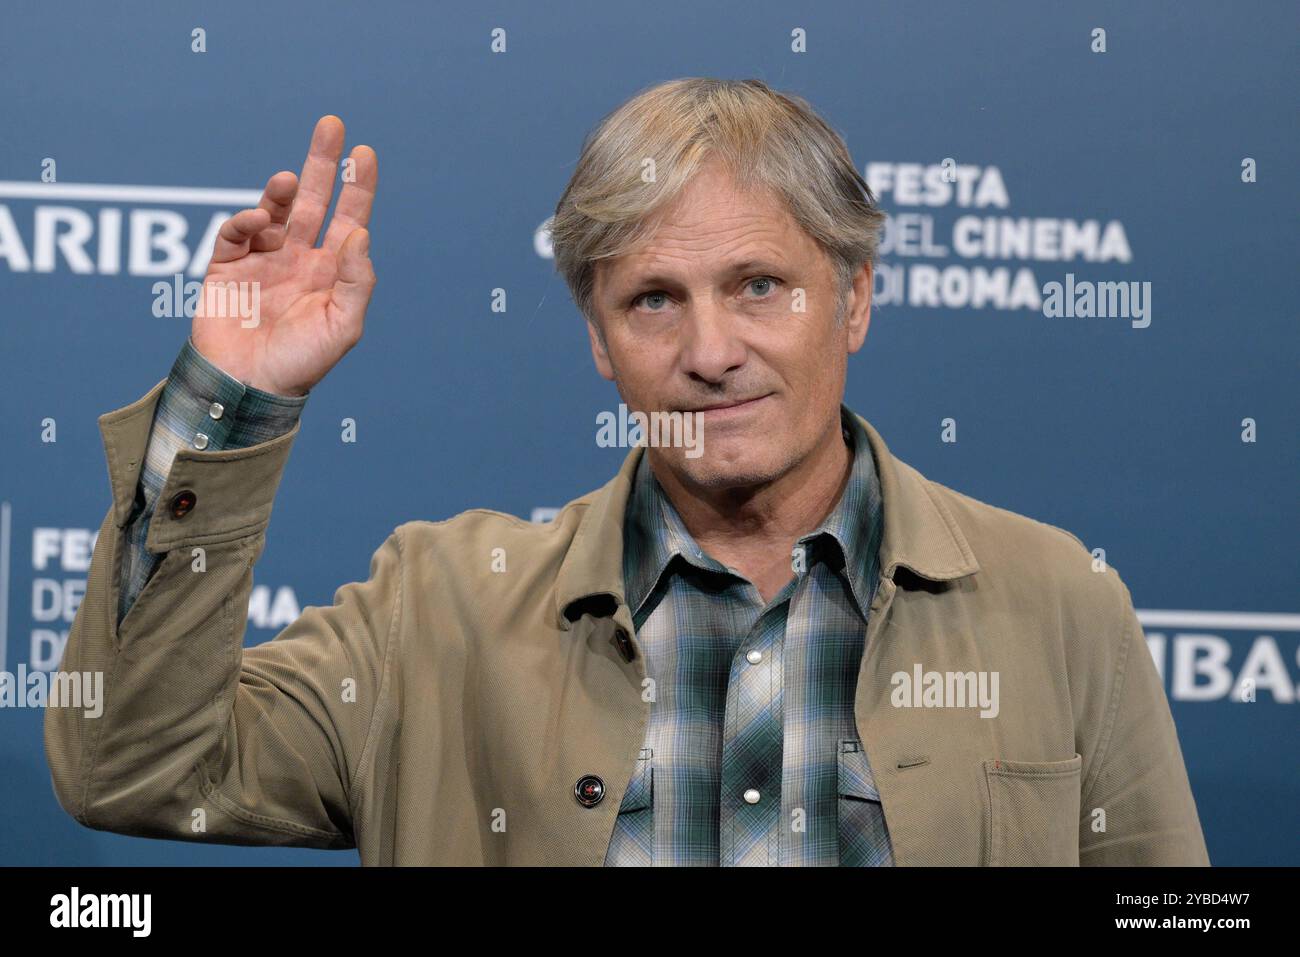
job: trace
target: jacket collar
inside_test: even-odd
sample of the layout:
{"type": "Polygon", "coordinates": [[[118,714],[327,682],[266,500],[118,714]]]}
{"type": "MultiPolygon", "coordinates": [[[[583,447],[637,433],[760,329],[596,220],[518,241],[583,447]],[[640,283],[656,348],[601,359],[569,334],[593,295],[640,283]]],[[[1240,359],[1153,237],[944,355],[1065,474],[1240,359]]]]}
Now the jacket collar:
{"type": "MultiPolygon", "coordinates": [[[[879,550],[881,576],[892,580],[899,566],[927,580],[946,581],[974,574],[980,568],[969,543],[952,515],[930,490],[928,480],[905,462],[892,456],[882,437],[864,417],[852,412],[866,434],[874,457],[883,501],[883,532],[879,550]]],[[[625,512],[644,447],[633,447],[626,456],[616,476],[588,497],[589,503],[559,570],[556,589],[557,619],[561,627],[568,628],[574,604],[598,596],[609,596],[617,606],[625,603],[622,556],[625,512]]]]}

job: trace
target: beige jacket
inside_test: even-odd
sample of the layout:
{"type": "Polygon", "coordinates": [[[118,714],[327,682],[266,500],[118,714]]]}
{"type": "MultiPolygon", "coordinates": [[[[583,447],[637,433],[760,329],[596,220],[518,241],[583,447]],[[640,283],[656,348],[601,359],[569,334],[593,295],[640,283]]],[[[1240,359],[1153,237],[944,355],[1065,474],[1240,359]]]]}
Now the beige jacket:
{"type": "MultiPolygon", "coordinates": [[[[159,499],[146,547],[166,556],[119,627],[115,626],[123,537],[163,381],[134,403],[99,417],[114,498],[97,539],[86,594],[73,624],[61,669],[104,672],[106,701],[98,719],[73,708],[48,708],[44,738],[55,791],[66,811],[87,827],[136,835],[223,843],[358,848],[363,864],[601,865],[638,756],[650,707],[641,697],[644,663],[621,590],[622,520],[640,449],[632,449],[611,481],[567,505],[549,525],[476,508],[444,521],[402,523],[373,554],[368,581],[338,588],[332,607],[309,607],[272,641],[242,649],[253,567],[263,549],[275,492],[298,429],[249,449],[179,452],[159,499]],[[589,774],[603,779],[606,795],[591,808],[576,800],[575,783],[589,774]],[[196,494],[193,509],[177,519],[166,505],[183,489],[196,494]],[[201,546],[207,570],[192,571],[201,546]]],[[[891,455],[877,431],[864,422],[878,466],[884,503],[881,581],[868,626],[855,703],[856,724],[876,778],[897,865],[1082,865],[1207,864],[1207,853],[1170,711],[1126,588],[1113,568],[1095,570],[1089,552],[1069,533],[972,499],[931,481],[891,455]],[[998,714],[985,718],[977,707],[903,707],[901,674],[913,676],[921,672],[998,674],[998,714]]]]}

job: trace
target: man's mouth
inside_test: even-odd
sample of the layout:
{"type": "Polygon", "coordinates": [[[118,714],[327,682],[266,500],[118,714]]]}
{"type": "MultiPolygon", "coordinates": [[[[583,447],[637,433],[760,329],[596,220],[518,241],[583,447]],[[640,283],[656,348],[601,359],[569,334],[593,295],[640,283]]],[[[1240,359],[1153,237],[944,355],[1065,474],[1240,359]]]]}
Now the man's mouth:
{"type": "Polygon", "coordinates": [[[691,412],[705,413],[711,416],[719,416],[735,414],[746,411],[755,406],[772,393],[766,393],[749,398],[730,400],[712,403],[685,410],[691,412]]]}

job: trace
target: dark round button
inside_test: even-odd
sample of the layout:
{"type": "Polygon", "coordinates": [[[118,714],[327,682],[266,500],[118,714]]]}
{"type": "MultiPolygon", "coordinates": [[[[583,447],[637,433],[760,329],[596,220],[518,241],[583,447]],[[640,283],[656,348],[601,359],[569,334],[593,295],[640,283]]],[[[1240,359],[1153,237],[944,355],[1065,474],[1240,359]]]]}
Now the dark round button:
{"type": "Polygon", "coordinates": [[[191,511],[196,503],[197,499],[196,495],[192,490],[186,489],[177,493],[172,499],[169,506],[172,516],[177,519],[181,519],[191,511]]]}
{"type": "Polygon", "coordinates": [[[576,782],[574,791],[575,795],[580,804],[586,807],[594,807],[603,799],[605,788],[603,781],[597,775],[585,775],[576,782]]]}

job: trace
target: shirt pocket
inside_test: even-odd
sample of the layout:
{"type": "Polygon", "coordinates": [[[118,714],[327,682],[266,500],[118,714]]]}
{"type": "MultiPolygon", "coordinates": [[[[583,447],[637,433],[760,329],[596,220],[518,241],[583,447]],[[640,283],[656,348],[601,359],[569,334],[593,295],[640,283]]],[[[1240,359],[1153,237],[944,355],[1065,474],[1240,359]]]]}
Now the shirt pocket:
{"type": "Polygon", "coordinates": [[[857,739],[844,739],[839,742],[838,767],[838,795],[837,799],[840,866],[885,866],[892,863],[892,855],[881,802],[865,752],[857,739]]]}
{"type": "Polygon", "coordinates": [[[652,749],[642,748],[626,791],[620,804],[605,859],[605,866],[651,866],[654,862],[653,770],[652,749]]]}
{"type": "Polygon", "coordinates": [[[983,762],[989,805],[987,862],[989,866],[1079,866],[1078,848],[1082,757],[1077,753],[1069,759],[1052,762],[1022,762],[997,759],[983,762]]]}
{"type": "Polygon", "coordinates": [[[619,808],[619,815],[632,812],[653,809],[653,774],[652,749],[641,748],[637,763],[619,808]]]}

